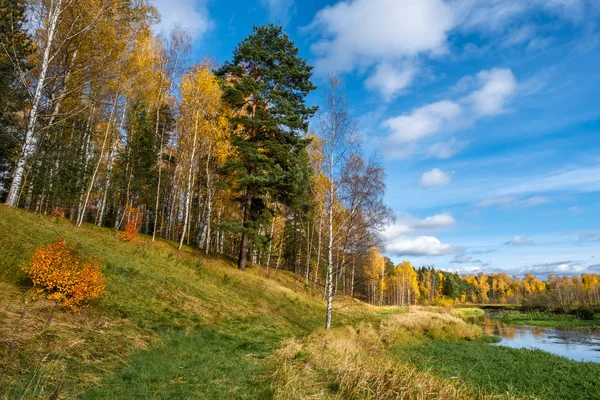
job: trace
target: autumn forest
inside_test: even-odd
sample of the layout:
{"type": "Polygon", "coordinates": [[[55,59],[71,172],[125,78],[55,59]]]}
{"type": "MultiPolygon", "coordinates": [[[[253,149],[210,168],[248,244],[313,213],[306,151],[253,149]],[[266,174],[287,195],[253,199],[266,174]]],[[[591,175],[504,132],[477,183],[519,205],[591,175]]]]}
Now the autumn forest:
{"type": "Polygon", "coordinates": [[[460,274],[444,264],[425,265],[415,253],[387,253],[385,230],[396,222],[396,212],[385,202],[387,175],[382,157],[367,144],[341,72],[318,76],[281,24],[255,25],[224,62],[194,57],[192,33],[178,26],[166,34],[155,29],[161,17],[151,0],[0,0],[0,204],[0,306],[0,399],[68,398],[127,399],[135,398],[346,399],[598,398],[600,365],[591,353],[600,319],[600,273],[539,276],[533,272],[516,275],[500,272],[460,274]],[[509,345],[519,335],[502,335],[513,324],[524,324],[527,333],[535,326],[587,329],[585,358],[509,345]]]}

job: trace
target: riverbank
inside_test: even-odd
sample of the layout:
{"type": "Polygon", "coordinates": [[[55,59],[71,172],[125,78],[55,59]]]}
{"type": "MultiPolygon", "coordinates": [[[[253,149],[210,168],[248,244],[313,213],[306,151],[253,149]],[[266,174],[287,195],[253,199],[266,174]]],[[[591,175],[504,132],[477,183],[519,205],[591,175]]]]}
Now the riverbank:
{"type": "Polygon", "coordinates": [[[581,319],[577,315],[553,313],[548,311],[523,311],[511,309],[509,310],[502,310],[495,314],[493,318],[507,324],[523,325],[545,327],[573,328],[580,327],[596,328],[600,329],[600,316],[596,315],[591,319],[581,319]]]}
{"type": "Polygon", "coordinates": [[[589,362],[578,362],[540,350],[518,349],[487,344],[476,341],[459,341],[426,340],[407,345],[394,347],[394,353],[398,358],[409,362],[420,370],[429,370],[447,379],[457,379],[470,387],[470,392],[479,399],[486,393],[510,393],[511,397],[536,398],[561,400],[592,399],[600,398],[600,364],[589,362]]]}

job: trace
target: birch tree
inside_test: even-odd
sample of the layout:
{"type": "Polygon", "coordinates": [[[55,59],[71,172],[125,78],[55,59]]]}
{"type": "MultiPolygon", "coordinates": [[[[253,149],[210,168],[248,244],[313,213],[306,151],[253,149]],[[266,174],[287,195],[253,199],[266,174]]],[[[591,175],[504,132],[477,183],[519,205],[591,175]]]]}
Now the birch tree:
{"type": "Polygon", "coordinates": [[[324,157],[324,169],[328,183],[326,204],[327,222],[327,262],[326,285],[326,328],[330,329],[331,325],[333,297],[333,284],[334,264],[333,260],[335,228],[334,223],[334,209],[343,170],[345,164],[356,142],[357,136],[356,124],[349,114],[347,104],[342,92],[342,85],[340,79],[332,73],[329,77],[329,83],[324,110],[320,117],[319,135],[323,141],[324,157]]]}

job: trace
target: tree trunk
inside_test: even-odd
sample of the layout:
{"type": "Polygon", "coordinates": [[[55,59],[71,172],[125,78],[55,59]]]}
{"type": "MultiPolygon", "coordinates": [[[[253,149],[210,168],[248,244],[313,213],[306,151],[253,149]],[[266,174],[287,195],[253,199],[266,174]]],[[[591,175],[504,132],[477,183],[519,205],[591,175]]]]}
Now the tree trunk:
{"type": "MultiPolygon", "coordinates": [[[[329,193],[330,197],[328,207],[328,259],[327,276],[326,295],[327,299],[326,314],[326,330],[331,328],[333,292],[333,215],[334,193],[334,186],[331,180],[329,193]]],[[[333,161],[331,158],[329,167],[330,169],[330,177],[333,177],[333,161]]]]}
{"type": "Polygon", "coordinates": [[[93,187],[96,177],[98,171],[104,154],[104,150],[107,142],[110,131],[111,124],[117,107],[119,94],[116,95],[114,106],[108,121],[100,152],[99,157],[91,177],[90,181],[79,217],[77,223],[77,227],[81,226],[83,222],[89,199],[91,191],[93,187]]]}
{"type": "Polygon", "coordinates": [[[184,209],[184,223],[179,245],[177,250],[181,250],[187,231],[189,216],[189,211],[191,198],[192,186],[192,179],[194,162],[195,158],[196,144],[198,124],[199,115],[197,110],[196,117],[193,140],[188,174],[187,181],[187,186],[184,209]]]}
{"type": "Polygon", "coordinates": [[[11,208],[17,206],[20,193],[24,169],[27,158],[33,151],[35,126],[37,121],[39,107],[50,61],[50,53],[58,23],[58,19],[61,13],[62,0],[57,0],[51,3],[48,18],[48,35],[44,49],[40,72],[32,101],[32,107],[30,113],[26,132],[21,151],[14,170],[13,177],[6,202],[11,208]]]}
{"type": "Polygon", "coordinates": [[[207,183],[207,206],[206,229],[205,254],[208,255],[210,250],[211,235],[212,201],[212,186],[210,170],[210,164],[212,145],[212,141],[209,145],[207,157],[206,167],[207,183]]]}
{"type": "Polygon", "coordinates": [[[240,244],[240,250],[238,262],[238,268],[244,272],[246,268],[247,257],[248,243],[248,235],[246,229],[247,219],[248,221],[251,206],[252,204],[252,198],[249,192],[246,196],[242,226],[242,230],[240,244]]]}
{"type": "Polygon", "coordinates": [[[269,268],[270,266],[271,255],[272,249],[272,245],[274,237],[273,238],[274,233],[275,221],[275,213],[272,218],[272,221],[270,233],[270,238],[269,242],[267,258],[266,267],[269,268]]]}

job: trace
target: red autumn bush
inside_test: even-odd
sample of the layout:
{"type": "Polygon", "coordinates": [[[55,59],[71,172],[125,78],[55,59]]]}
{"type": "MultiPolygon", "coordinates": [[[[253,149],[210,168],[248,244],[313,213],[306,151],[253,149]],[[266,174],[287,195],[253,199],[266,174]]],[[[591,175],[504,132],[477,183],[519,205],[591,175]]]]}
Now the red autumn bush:
{"type": "Polygon", "coordinates": [[[128,242],[132,242],[136,239],[138,232],[139,228],[138,224],[139,218],[139,213],[136,208],[130,207],[125,210],[127,217],[127,222],[124,228],[124,230],[121,234],[121,239],[128,242]]]}
{"type": "Polygon", "coordinates": [[[104,277],[99,266],[88,258],[84,257],[73,247],[68,245],[63,237],[47,246],[40,247],[34,252],[29,266],[24,268],[33,282],[37,293],[57,302],[61,306],[77,311],[80,306],[86,305],[92,300],[98,299],[105,292],[104,277]]]}

